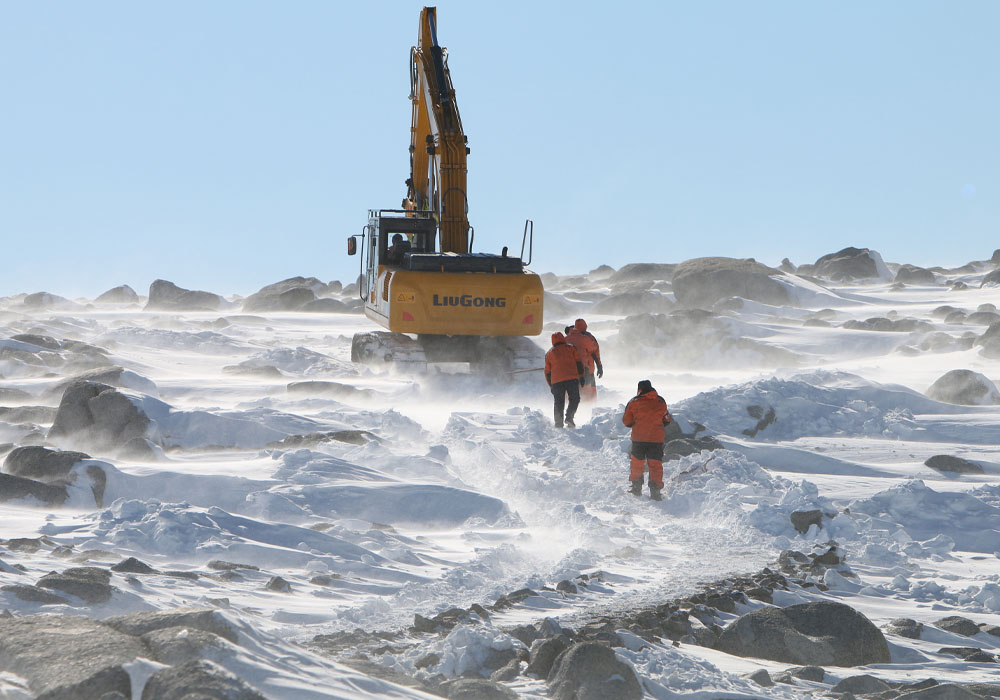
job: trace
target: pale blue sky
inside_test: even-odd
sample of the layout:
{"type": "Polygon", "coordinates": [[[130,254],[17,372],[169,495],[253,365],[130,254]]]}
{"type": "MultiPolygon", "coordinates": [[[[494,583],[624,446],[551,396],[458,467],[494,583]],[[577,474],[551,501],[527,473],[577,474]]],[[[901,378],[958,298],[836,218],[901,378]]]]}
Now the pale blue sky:
{"type": "MultiPolygon", "coordinates": [[[[535,219],[535,270],[565,273],[641,261],[675,262],[704,255],[752,256],[773,265],[786,256],[801,264],[848,245],[875,247],[887,261],[950,265],[989,257],[1000,241],[1000,3],[996,2],[626,2],[439,2],[439,38],[450,51],[450,66],[470,146],[469,211],[480,251],[518,245],[524,218],[535,219]]],[[[345,239],[364,225],[368,208],[397,207],[404,192],[409,146],[408,51],[416,39],[420,3],[221,0],[160,3],[0,0],[0,295],[45,290],[69,296],[92,295],[124,282],[144,293],[155,277],[220,293],[246,293],[293,274],[347,280],[356,276],[357,259],[345,256],[345,239]]]]}

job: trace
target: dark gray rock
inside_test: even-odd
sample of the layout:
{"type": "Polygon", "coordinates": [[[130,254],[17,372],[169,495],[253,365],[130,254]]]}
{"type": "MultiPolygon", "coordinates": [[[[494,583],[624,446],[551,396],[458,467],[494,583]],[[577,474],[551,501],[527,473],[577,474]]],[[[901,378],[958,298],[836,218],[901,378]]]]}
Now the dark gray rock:
{"type": "Polygon", "coordinates": [[[568,580],[561,580],[556,586],[556,590],[568,594],[574,594],[578,593],[578,587],[572,582],[568,580]]]}
{"type": "Polygon", "coordinates": [[[327,298],[320,298],[302,305],[299,311],[310,313],[354,313],[358,307],[353,304],[349,304],[335,299],[327,298]]]}
{"type": "Polygon", "coordinates": [[[79,380],[72,383],[64,392],[52,427],[49,432],[49,438],[67,437],[85,431],[88,440],[100,446],[116,447],[123,445],[133,438],[145,438],[150,423],[149,419],[131,400],[114,388],[104,384],[83,380],[79,380]]]}
{"type": "Polygon", "coordinates": [[[560,655],[554,664],[547,678],[550,694],[556,700],[639,700],[643,695],[643,690],[631,666],[619,660],[611,647],[595,642],[583,642],[572,646],[560,655]]]}
{"type": "Polygon", "coordinates": [[[780,608],[762,608],[743,615],[724,630],[715,647],[724,652],[739,656],[763,658],[781,662],[813,665],[855,666],[890,662],[888,646],[882,633],[862,614],[847,605],[830,601],[817,601],[780,608]]]}
{"type": "Polygon", "coordinates": [[[960,616],[948,616],[938,620],[933,624],[940,629],[956,634],[964,636],[973,636],[977,634],[981,631],[978,625],[970,619],[960,616]]]}
{"type": "Polygon", "coordinates": [[[118,632],[98,622],[82,616],[62,615],[35,615],[19,617],[0,617],[0,655],[4,670],[13,670],[26,681],[36,697],[51,700],[76,700],[86,698],[100,698],[107,693],[119,692],[131,697],[131,681],[122,666],[147,653],[141,641],[118,632]]]}
{"type": "Polygon", "coordinates": [[[110,567],[112,571],[123,573],[150,574],[157,573],[155,569],[134,557],[129,557],[110,567]]]}
{"type": "Polygon", "coordinates": [[[1000,269],[997,269],[990,272],[985,275],[980,285],[980,288],[990,286],[1000,285],[1000,269]]]}
{"type": "Polygon", "coordinates": [[[851,247],[847,247],[835,253],[824,255],[817,260],[812,272],[815,276],[836,281],[849,281],[870,279],[879,277],[879,271],[874,258],[877,254],[867,248],[862,249],[851,247]]]}
{"type": "Polygon", "coordinates": [[[520,641],[527,647],[531,647],[534,641],[541,638],[541,636],[537,629],[532,625],[520,625],[509,632],[512,636],[520,641]]]}
{"type": "Polygon", "coordinates": [[[847,320],[842,327],[851,330],[906,333],[921,332],[930,332],[934,330],[933,324],[922,320],[910,318],[892,319],[881,317],[875,317],[862,320],[847,320]]]}
{"type": "Polygon", "coordinates": [[[210,661],[198,660],[185,663],[158,671],[149,678],[142,692],[141,700],[266,700],[265,696],[258,692],[248,684],[222,667],[210,661]]]}
{"type": "Polygon", "coordinates": [[[543,679],[547,677],[557,657],[568,648],[569,643],[562,635],[542,640],[532,645],[528,665],[525,671],[526,675],[533,675],[543,679]]]}
{"type": "Polygon", "coordinates": [[[231,571],[241,569],[260,571],[259,567],[250,564],[231,562],[223,560],[211,560],[206,564],[209,569],[220,571],[231,571]]]}
{"type": "Polygon", "coordinates": [[[28,602],[33,602],[43,604],[67,604],[66,598],[57,595],[47,590],[31,585],[13,584],[0,587],[0,591],[8,592],[14,595],[19,599],[28,602]]]}
{"type": "Polygon", "coordinates": [[[897,270],[894,281],[909,284],[936,284],[936,279],[935,274],[930,270],[912,265],[908,264],[904,264],[897,270]]]}
{"type": "Polygon", "coordinates": [[[157,390],[155,383],[143,376],[119,366],[109,365],[89,370],[76,375],[64,381],[59,382],[46,392],[49,395],[61,397],[69,386],[78,381],[88,381],[119,388],[129,388],[149,394],[155,394],[157,390]]]}
{"type": "Polygon", "coordinates": [[[790,514],[790,520],[796,531],[802,534],[806,534],[812,525],[822,528],[823,511],[819,510],[811,510],[809,511],[797,511],[790,514]]]}
{"type": "Polygon", "coordinates": [[[170,665],[177,665],[207,657],[217,660],[220,656],[235,654],[236,648],[232,643],[216,634],[199,629],[184,627],[170,627],[146,633],[141,637],[149,649],[153,660],[170,665]]]}
{"type": "Polygon", "coordinates": [[[937,653],[950,655],[959,657],[966,661],[973,662],[996,663],[996,657],[977,647],[944,647],[939,649],[937,653]]]}
{"type": "Polygon", "coordinates": [[[95,303],[138,303],[140,299],[136,292],[129,285],[122,285],[117,287],[110,289],[99,296],[95,299],[95,303]]]}
{"type": "Polygon", "coordinates": [[[856,695],[861,695],[877,693],[889,690],[891,686],[887,682],[868,674],[859,675],[845,678],[832,687],[830,692],[837,693],[852,693],[856,695]]]}
{"type": "Polygon", "coordinates": [[[640,280],[662,281],[670,281],[673,277],[677,265],[660,263],[633,263],[624,266],[618,270],[610,273],[607,277],[609,284],[615,284],[640,280]]]}
{"type": "Polygon", "coordinates": [[[974,462],[964,459],[949,455],[935,455],[926,460],[924,464],[931,468],[941,472],[960,474],[983,474],[984,470],[982,466],[974,462]]]}
{"type": "Polygon", "coordinates": [[[996,323],[988,327],[986,331],[978,338],[974,340],[974,346],[982,348],[981,352],[983,356],[992,359],[996,359],[1000,358],[1000,323],[996,323]]]}
{"type": "Polygon", "coordinates": [[[121,632],[135,636],[140,636],[158,630],[175,627],[186,627],[212,633],[238,644],[238,637],[236,631],[217,610],[209,609],[182,609],[174,611],[155,611],[132,613],[110,617],[104,620],[104,623],[121,632]]]}
{"type": "Polygon", "coordinates": [[[293,591],[291,585],[287,580],[279,576],[273,576],[266,585],[266,589],[275,592],[289,593],[293,591]]]}
{"type": "Polygon", "coordinates": [[[895,700],[983,700],[983,696],[977,694],[959,685],[946,683],[929,687],[924,689],[907,692],[897,696],[895,700]]]}
{"type": "Polygon", "coordinates": [[[520,665],[521,661],[519,658],[515,658],[499,669],[493,672],[490,676],[490,680],[497,682],[505,682],[512,681],[520,675],[520,665]]]}
{"type": "Polygon", "coordinates": [[[728,297],[738,297],[774,305],[786,305],[792,300],[787,289],[773,277],[783,273],[749,259],[710,257],[688,260],[678,265],[672,278],[674,295],[678,302],[688,307],[705,308],[728,297]]]}
{"type": "MultiPolygon", "coordinates": [[[[243,300],[243,312],[292,311],[300,310],[307,304],[316,300],[316,295],[311,289],[304,287],[294,287],[278,292],[259,292],[243,300]]],[[[342,305],[342,301],[337,303],[342,305]]]]}
{"type": "Polygon", "coordinates": [[[0,473],[0,502],[5,502],[26,499],[30,502],[34,500],[46,506],[54,507],[63,505],[68,497],[65,485],[52,485],[33,480],[4,473],[0,473]]]}
{"type": "Polygon", "coordinates": [[[150,285],[148,300],[144,310],[189,311],[217,311],[229,305],[221,296],[209,292],[190,290],[179,287],[171,282],[163,280],[156,280],[150,285]]]}
{"type": "Polygon", "coordinates": [[[74,567],[59,573],[54,572],[47,574],[38,580],[36,585],[43,588],[53,589],[76,597],[89,604],[100,604],[109,601],[114,588],[110,584],[111,575],[109,571],[96,567],[74,567]]]}
{"type": "Polygon", "coordinates": [[[750,680],[763,687],[770,687],[775,685],[769,673],[766,669],[758,669],[758,670],[745,676],[750,680]]]}
{"type": "Polygon", "coordinates": [[[518,696],[515,692],[491,680],[468,678],[470,679],[459,679],[443,683],[438,690],[449,700],[516,700],[518,696]]]}
{"type": "Polygon", "coordinates": [[[923,624],[912,619],[908,618],[897,618],[886,624],[883,628],[886,632],[907,638],[914,639],[920,639],[923,626],[923,624]]]}
{"type": "Polygon", "coordinates": [[[3,465],[3,472],[14,475],[47,483],[65,479],[74,465],[83,460],[91,459],[90,455],[82,452],[58,450],[40,446],[28,446],[16,448],[8,454],[3,465]]]}
{"type": "Polygon", "coordinates": [[[994,383],[982,374],[966,369],[956,369],[948,372],[935,381],[928,389],[926,393],[930,398],[943,402],[960,405],[994,405],[1000,403],[1000,393],[994,383]]]}
{"type": "Polygon", "coordinates": [[[822,682],[826,675],[823,667],[812,665],[787,669],[784,673],[794,678],[815,682],[822,682]]]}
{"type": "Polygon", "coordinates": [[[23,305],[28,309],[37,310],[52,308],[59,308],[66,309],[79,308],[79,305],[63,297],[46,292],[40,292],[26,295],[22,301],[23,305]]]}

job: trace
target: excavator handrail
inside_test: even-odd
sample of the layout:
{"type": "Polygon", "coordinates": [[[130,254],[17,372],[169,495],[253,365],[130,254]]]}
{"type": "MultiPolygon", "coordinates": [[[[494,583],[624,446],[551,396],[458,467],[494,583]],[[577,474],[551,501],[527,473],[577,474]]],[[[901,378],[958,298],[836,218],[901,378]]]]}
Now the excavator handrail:
{"type": "Polygon", "coordinates": [[[522,260],[524,267],[530,265],[533,257],[533,220],[526,219],[524,233],[522,240],[522,245],[520,259],[522,260]],[[524,258],[524,252],[526,241],[528,245],[529,256],[526,262],[524,258]]]}

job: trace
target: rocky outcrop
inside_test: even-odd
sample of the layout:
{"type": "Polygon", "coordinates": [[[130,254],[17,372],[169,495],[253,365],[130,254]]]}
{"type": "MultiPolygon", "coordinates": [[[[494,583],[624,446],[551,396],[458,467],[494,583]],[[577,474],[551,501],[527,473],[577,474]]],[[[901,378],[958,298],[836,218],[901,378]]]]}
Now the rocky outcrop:
{"type": "Polygon", "coordinates": [[[619,660],[612,648],[597,642],[584,642],[572,646],[557,658],[547,678],[550,694],[556,700],[577,700],[582,697],[591,700],[639,700],[643,695],[643,690],[631,666],[619,660]]]}
{"type": "Polygon", "coordinates": [[[974,636],[981,631],[978,625],[970,619],[960,616],[949,616],[938,620],[933,624],[940,629],[956,634],[969,637],[974,636]]]}
{"type": "Polygon", "coordinates": [[[920,639],[923,628],[923,624],[910,618],[896,618],[883,627],[886,632],[907,638],[914,639],[920,639]]]}
{"type": "Polygon", "coordinates": [[[137,294],[129,285],[121,285],[105,292],[95,299],[95,303],[110,304],[138,303],[141,300],[137,294]]]}
{"type": "MultiPolygon", "coordinates": [[[[674,275],[677,265],[660,263],[633,263],[624,266],[618,270],[605,275],[609,284],[615,284],[639,280],[670,281],[674,275]]],[[[590,273],[593,274],[603,270],[603,266],[590,273]]]]}
{"type": "Polygon", "coordinates": [[[935,381],[927,390],[926,395],[933,399],[947,403],[961,405],[991,405],[1000,404],[1000,391],[993,382],[982,374],[966,369],[956,369],[948,372],[935,381]]]}
{"type": "Polygon", "coordinates": [[[49,439],[77,435],[85,430],[87,441],[100,446],[119,447],[134,438],[145,438],[150,423],[149,419],[135,403],[116,389],[105,384],[84,380],[79,380],[72,383],[65,391],[57,411],[55,420],[49,432],[49,439]]]}
{"type": "Polygon", "coordinates": [[[909,284],[936,284],[936,279],[935,274],[930,270],[912,265],[904,264],[896,271],[894,282],[909,284]]]}
{"type": "Polygon", "coordinates": [[[778,270],[765,266],[751,259],[739,259],[719,257],[691,259],[678,265],[673,274],[673,291],[678,302],[688,307],[705,308],[728,297],[737,297],[773,305],[784,305],[792,301],[787,288],[773,277],[783,274],[778,270]]]}
{"type": "Polygon", "coordinates": [[[859,666],[890,661],[888,646],[882,633],[863,614],[844,604],[828,601],[817,601],[781,608],[762,608],[743,615],[723,631],[715,648],[739,656],[760,658],[789,663],[814,665],[859,666]]]}
{"type": "Polygon", "coordinates": [[[153,311],[216,311],[228,307],[229,303],[220,296],[209,292],[184,289],[171,282],[157,279],[150,285],[148,300],[144,310],[153,311]]]}
{"type": "Polygon", "coordinates": [[[157,671],[149,679],[143,689],[141,700],[185,700],[189,698],[200,698],[226,700],[266,700],[266,698],[241,679],[214,662],[205,660],[193,660],[180,665],[157,671]]]}
{"type": "Polygon", "coordinates": [[[982,466],[974,462],[953,456],[949,455],[935,455],[926,460],[924,464],[929,467],[943,473],[960,474],[983,474],[984,470],[982,466]]]}
{"type": "Polygon", "coordinates": [[[650,291],[636,291],[616,294],[597,302],[591,307],[590,312],[597,314],[626,316],[639,313],[665,313],[673,310],[674,304],[668,297],[658,292],[650,291]]]}
{"type": "Polygon", "coordinates": [[[861,249],[852,247],[848,247],[835,253],[824,255],[817,260],[810,272],[816,276],[834,281],[851,281],[877,279],[884,279],[888,281],[892,277],[878,252],[865,248],[861,249]]]}

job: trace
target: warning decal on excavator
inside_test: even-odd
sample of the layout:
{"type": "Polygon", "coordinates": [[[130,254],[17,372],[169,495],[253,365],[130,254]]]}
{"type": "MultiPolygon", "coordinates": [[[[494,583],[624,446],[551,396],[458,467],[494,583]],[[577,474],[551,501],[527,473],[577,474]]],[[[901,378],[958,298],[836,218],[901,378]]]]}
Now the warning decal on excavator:
{"type": "Polygon", "coordinates": [[[541,299],[540,295],[524,295],[523,300],[523,305],[538,305],[541,299]]]}
{"type": "Polygon", "coordinates": [[[400,293],[396,295],[396,301],[400,303],[415,303],[415,294],[411,293],[400,293]]]}

